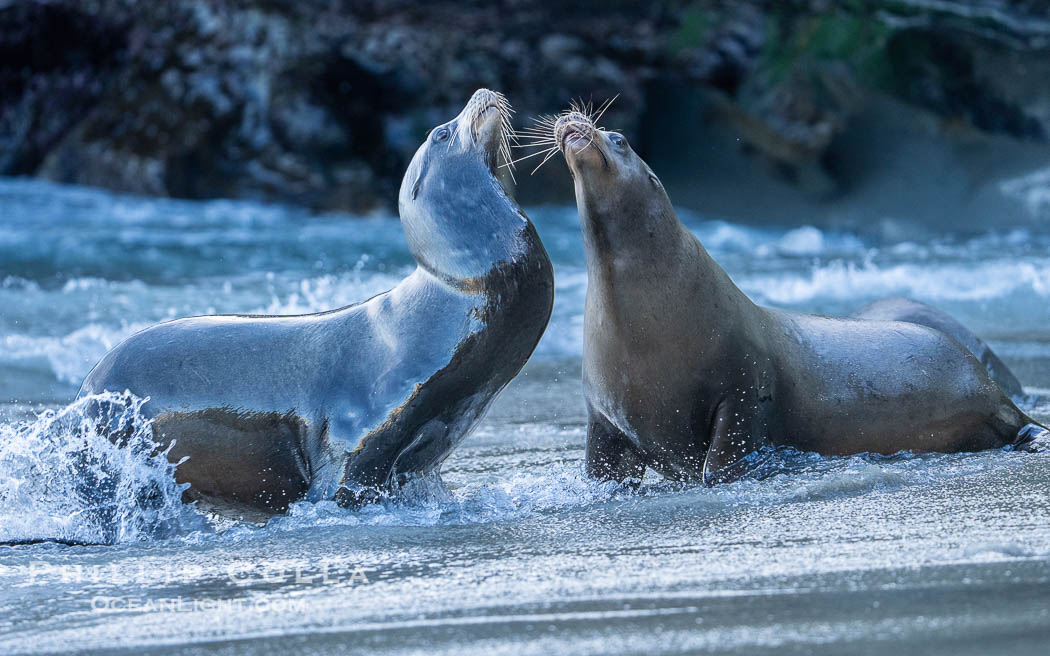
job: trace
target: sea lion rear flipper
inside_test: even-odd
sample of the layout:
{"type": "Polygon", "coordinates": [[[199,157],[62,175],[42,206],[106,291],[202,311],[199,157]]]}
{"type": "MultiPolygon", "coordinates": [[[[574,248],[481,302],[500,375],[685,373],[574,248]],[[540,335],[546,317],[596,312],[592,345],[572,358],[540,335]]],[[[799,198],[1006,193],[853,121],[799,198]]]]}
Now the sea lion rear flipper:
{"type": "Polygon", "coordinates": [[[1050,444],[1050,429],[1034,422],[1027,424],[1021,428],[1017,435],[1015,442],[1009,446],[1016,450],[1027,451],[1038,451],[1040,445],[1035,443],[1045,443],[1050,444]]]}
{"type": "Polygon", "coordinates": [[[711,437],[703,469],[703,483],[708,486],[735,481],[759,464],[763,459],[759,453],[767,444],[765,439],[754,432],[750,418],[734,412],[730,404],[723,400],[718,407],[712,420],[710,433],[711,437]]]}

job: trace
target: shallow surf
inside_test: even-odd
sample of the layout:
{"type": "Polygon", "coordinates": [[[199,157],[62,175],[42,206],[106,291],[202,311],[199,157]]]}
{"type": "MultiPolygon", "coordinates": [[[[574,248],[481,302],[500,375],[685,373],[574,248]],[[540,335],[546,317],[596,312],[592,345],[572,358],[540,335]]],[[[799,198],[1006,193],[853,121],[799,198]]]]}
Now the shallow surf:
{"type": "MultiPolygon", "coordinates": [[[[850,653],[983,653],[994,648],[1040,653],[1050,639],[1050,453],[994,451],[977,454],[833,458],[782,450],[770,476],[712,488],[670,484],[650,475],[636,493],[587,480],[582,469],[585,418],[579,369],[586,278],[575,209],[563,207],[528,208],[557,269],[556,305],[550,327],[530,363],[436,478],[420,481],[405,495],[352,514],[329,503],[301,504],[265,523],[234,521],[180,503],[169,462],[146,449],[149,434],[132,398],[125,401],[134,440],[122,450],[92,435],[96,419],[72,402],[81,379],[106,350],[139,328],[172,317],[212,313],[298,313],[332,309],[390,288],[412,265],[396,219],[310,214],[300,209],[233,201],[193,202],[130,197],[33,181],[0,180],[0,511],[0,540],[34,543],[0,548],[0,641],[6,654],[97,651],[215,653],[342,652],[399,653],[679,653],[692,651],[850,653]],[[85,453],[93,487],[104,494],[85,495],[85,453]],[[71,547],[48,541],[106,543],[71,547]]],[[[886,294],[904,294],[942,306],[990,343],[1028,387],[1020,406],[1043,421],[1050,417],[1050,232],[1031,228],[945,235],[742,226],[685,213],[683,218],[743,289],[759,303],[841,315],[886,294]]]]}

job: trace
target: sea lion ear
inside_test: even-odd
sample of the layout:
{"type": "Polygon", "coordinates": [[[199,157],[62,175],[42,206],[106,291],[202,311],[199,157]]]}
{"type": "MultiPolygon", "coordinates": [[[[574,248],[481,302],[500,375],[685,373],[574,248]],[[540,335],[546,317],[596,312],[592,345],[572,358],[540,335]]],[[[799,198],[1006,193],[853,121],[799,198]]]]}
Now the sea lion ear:
{"type": "Polygon", "coordinates": [[[412,200],[416,199],[427,169],[428,168],[429,152],[424,154],[424,155],[414,173],[415,174],[411,181],[411,191],[410,196],[412,200]]]}

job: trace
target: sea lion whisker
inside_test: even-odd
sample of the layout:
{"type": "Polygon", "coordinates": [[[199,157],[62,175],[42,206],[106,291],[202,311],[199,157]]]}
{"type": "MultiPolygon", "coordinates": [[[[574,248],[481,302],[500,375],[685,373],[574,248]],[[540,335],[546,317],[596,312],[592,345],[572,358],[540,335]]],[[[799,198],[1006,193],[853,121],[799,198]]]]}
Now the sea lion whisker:
{"type": "Polygon", "coordinates": [[[608,168],[609,164],[609,160],[604,152],[595,142],[595,138],[597,134],[595,131],[591,131],[588,137],[588,143],[578,152],[581,153],[593,146],[602,158],[604,168],[608,168]]]}
{"type": "Polygon", "coordinates": [[[557,147],[554,147],[549,150],[547,155],[540,163],[535,169],[533,169],[530,175],[534,175],[541,167],[555,155],[560,151],[557,147]]]}
{"type": "Polygon", "coordinates": [[[537,139],[531,139],[524,143],[515,144],[514,148],[530,148],[549,144],[553,145],[557,142],[552,138],[537,139]]]}
{"type": "Polygon", "coordinates": [[[514,145],[519,143],[517,134],[515,133],[510,125],[504,125],[501,134],[501,141],[500,143],[501,147],[505,147],[509,154],[509,149],[514,145]]]}
{"type": "Polygon", "coordinates": [[[521,132],[543,132],[547,131],[547,130],[556,123],[545,123],[532,126],[527,126],[518,131],[521,132]]]}
{"type": "Polygon", "coordinates": [[[550,130],[547,130],[543,132],[520,132],[515,136],[530,138],[535,139],[539,139],[550,138],[551,134],[550,130]]]}
{"type": "Polygon", "coordinates": [[[521,129],[526,130],[542,130],[555,124],[557,119],[553,117],[550,117],[542,120],[538,119],[533,119],[533,123],[534,124],[521,129]]]}
{"type": "Polygon", "coordinates": [[[447,152],[450,151],[452,143],[454,143],[458,135],[460,125],[458,121],[457,121],[455,126],[450,137],[449,136],[448,143],[446,149],[447,152]]]}
{"type": "Polygon", "coordinates": [[[554,126],[560,116],[546,116],[544,117],[534,118],[533,121],[534,125],[522,129],[524,130],[548,130],[554,126]]]}
{"type": "Polygon", "coordinates": [[[506,168],[513,182],[516,186],[516,178],[514,174],[515,162],[511,152],[512,144],[517,145],[518,141],[512,125],[511,117],[513,110],[502,95],[498,95],[497,110],[499,112],[500,128],[498,151],[498,157],[502,157],[503,161],[497,168],[506,168]]]}
{"type": "Polygon", "coordinates": [[[514,175],[514,162],[507,162],[507,163],[498,168],[506,168],[507,171],[511,178],[512,183],[516,186],[516,179],[514,175]]]}
{"type": "Polygon", "coordinates": [[[558,148],[555,146],[550,146],[552,147],[537,151],[516,159],[515,158],[514,163],[520,162],[540,155],[545,155],[549,153],[552,149],[556,150],[558,148]]]}
{"type": "Polygon", "coordinates": [[[556,124],[556,121],[548,124],[539,124],[523,128],[519,130],[519,134],[530,135],[549,135],[556,124]]]}
{"type": "Polygon", "coordinates": [[[552,140],[547,140],[547,141],[524,144],[517,147],[520,149],[533,149],[537,148],[543,150],[553,147],[558,147],[558,143],[552,140]]]}
{"type": "Polygon", "coordinates": [[[497,168],[506,168],[511,178],[512,183],[516,185],[516,178],[514,174],[514,169],[516,162],[511,158],[509,150],[510,149],[504,150],[503,144],[501,145],[499,153],[504,159],[504,164],[497,166],[497,168]]]}
{"type": "Polygon", "coordinates": [[[519,136],[525,137],[532,140],[544,140],[553,139],[550,131],[546,131],[542,133],[519,133],[519,136]]]}
{"type": "Polygon", "coordinates": [[[558,117],[550,117],[542,121],[537,120],[535,126],[531,126],[535,129],[548,129],[552,127],[556,124],[558,117]]]}
{"type": "Polygon", "coordinates": [[[551,139],[551,130],[547,130],[542,132],[519,132],[516,136],[525,138],[531,141],[541,141],[551,139]]]}
{"type": "Polygon", "coordinates": [[[574,111],[588,118],[592,112],[592,108],[589,104],[584,102],[581,98],[575,106],[574,111]]]}
{"type": "Polygon", "coordinates": [[[555,147],[558,145],[556,141],[552,139],[542,141],[532,142],[515,146],[516,148],[520,149],[543,148],[554,146],[555,147]]]}
{"type": "Polygon", "coordinates": [[[544,135],[523,135],[527,140],[523,143],[519,142],[518,146],[524,146],[535,145],[544,142],[553,142],[554,138],[549,133],[544,135]]]}
{"type": "Polygon", "coordinates": [[[534,158],[534,157],[548,154],[552,149],[557,149],[557,146],[553,145],[521,157],[515,160],[516,162],[525,161],[523,160],[534,158]]]}
{"type": "Polygon", "coordinates": [[[599,108],[599,111],[596,116],[591,119],[592,123],[596,124],[601,118],[604,114],[618,98],[620,94],[618,93],[613,97],[605,102],[602,107],[599,108]]]}

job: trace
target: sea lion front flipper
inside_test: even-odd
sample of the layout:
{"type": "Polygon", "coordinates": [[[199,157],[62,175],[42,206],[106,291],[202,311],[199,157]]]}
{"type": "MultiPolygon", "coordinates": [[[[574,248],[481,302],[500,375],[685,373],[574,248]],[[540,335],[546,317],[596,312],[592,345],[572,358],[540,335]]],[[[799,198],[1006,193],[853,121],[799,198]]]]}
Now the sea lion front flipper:
{"type": "Polygon", "coordinates": [[[754,430],[749,417],[742,413],[735,412],[731,404],[723,400],[717,408],[712,420],[710,433],[711,437],[703,469],[703,483],[708,486],[735,481],[757,465],[762,459],[759,455],[760,450],[767,445],[766,440],[754,430]]]}
{"type": "Polygon", "coordinates": [[[611,480],[637,487],[645,473],[645,464],[631,446],[628,437],[613,426],[597,412],[589,409],[588,433],[585,462],[588,476],[600,480],[611,480]]]}

